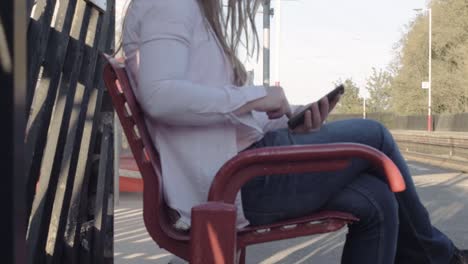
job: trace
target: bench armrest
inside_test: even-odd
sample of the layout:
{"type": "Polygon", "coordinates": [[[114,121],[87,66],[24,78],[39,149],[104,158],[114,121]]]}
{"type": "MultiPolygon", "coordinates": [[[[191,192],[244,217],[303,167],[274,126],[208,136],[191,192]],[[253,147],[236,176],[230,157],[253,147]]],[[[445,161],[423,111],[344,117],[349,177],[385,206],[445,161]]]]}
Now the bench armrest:
{"type": "Polygon", "coordinates": [[[376,168],[380,168],[385,174],[389,185],[393,192],[402,192],[406,188],[404,180],[399,170],[392,160],[383,153],[376,149],[363,144],[349,143],[335,143],[331,144],[303,145],[298,146],[272,147],[261,148],[242,152],[230,160],[219,170],[212,183],[209,193],[208,201],[222,201],[228,203],[233,203],[237,194],[244,184],[256,177],[268,175],[292,173],[319,172],[342,170],[350,164],[352,158],[359,158],[367,160],[373,164],[376,168]]]}

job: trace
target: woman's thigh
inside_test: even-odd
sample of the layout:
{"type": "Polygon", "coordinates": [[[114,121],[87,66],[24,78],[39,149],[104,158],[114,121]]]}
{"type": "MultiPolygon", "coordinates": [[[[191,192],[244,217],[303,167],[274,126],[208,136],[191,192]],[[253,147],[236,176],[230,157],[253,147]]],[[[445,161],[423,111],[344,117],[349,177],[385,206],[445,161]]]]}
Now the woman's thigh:
{"type": "Polygon", "coordinates": [[[329,195],[329,189],[321,182],[315,182],[309,181],[307,177],[302,177],[297,175],[285,176],[295,183],[295,187],[300,186],[301,191],[296,191],[276,193],[272,192],[266,195],[264,186],[255,187],[253,183],[246,192],[243,189],[243,201],[244,211],[248,220],[254,225],[269,224],[281,220],[299,217],[312,213],[318,210],[333,210],[351,213],[361,219],[361,223],[364,225],[377,221],[382,218],[384,211],[388,211],[391,213],[397,211],[397,204],[394,196],[391,192],[386,184],[378,179],[373,175],[363,174],[358,176],[349,184],[342,189],[338,191],[333,195],[329,195]],[[323,199],[324,195],[328,198],[323,199]]]}
{"type": "Polygon", "coordinates": [[[280,146],[289,145],[320,144],[347,142],[364,144],[381,150],[385,152],[391,152],[394,148],[394,142],[392,137],[388,130],[380,123],[374,120],[362,119],[349,119],[347,120],[343,120],[331,122],[323,125],[320,130],[309,133],[292,133],[287,129],[282,129],[269,132],[265,135],[263,139],[256,143],[254,147],[280,146]]]}
{"type": "MultiPolygon", "coordinates": [[[[270,215],[266,218],[282,219],[300,216],[318,209],[347,186],[358,176],[371,170],[371,166],[366,161],[355,159],[346,170],[331,172],[309,173],[289,175],[270,175],[256,178],[244,186],[242,190],[243,203],[246,214],[251,216],[258,215],[270,215]]],[[[253,148],[273,146],[332,143],[341,142],[351,142],[369,145],[381,149],[385,130],[378,122],[357,119],[333,122],[324,126],[320,131],[306,134],[292,134],[287,129],[270,132],[260,141],[255,144],[253,148]]],[[[385,148],[393,148],[392,145],[385,148]]]]}

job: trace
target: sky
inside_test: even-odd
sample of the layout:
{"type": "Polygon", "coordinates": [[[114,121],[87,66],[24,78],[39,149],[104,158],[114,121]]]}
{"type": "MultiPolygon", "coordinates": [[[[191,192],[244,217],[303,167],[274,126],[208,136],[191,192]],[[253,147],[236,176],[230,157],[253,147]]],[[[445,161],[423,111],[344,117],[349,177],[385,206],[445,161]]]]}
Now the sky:
{"type": "MultiPolygon", "coordinates": [[[[280,81],[291,104],[305,104],[315,101],[333,89],[336,81],[351,78],[359,87],[364,88],[366,81],[372,71],[372,67],[385,69],[393,58],[393,48],[406,30],[406,25],[417,16],[413,9],[427,6],[427,0],[299,0],[295,1],[287,0],[282,0],[281,10],[280,59],[280,81]]],[[[276,49],[275,39],[277,32],[275,28],[275,18],[273,16],[271,34],[271,84],[277,80],[274,69],[278,60],[274,57],[276,49]]],[[[262,55],[257,64],[256,59],[247,64],[247,68],[255,70],[255,84],[262,84],[262,55]]],[[[121,13],[120,8],[129,0],[117,0],[117,16],[121,13]]],[[[258,27],[262,28],[262,14],[258,14],[258,27]]],[[[367,96],[365,89],[361,89],[361,96],[367,96]]],[[[279,0],[272,0],[273,8],[279,0]]]]}

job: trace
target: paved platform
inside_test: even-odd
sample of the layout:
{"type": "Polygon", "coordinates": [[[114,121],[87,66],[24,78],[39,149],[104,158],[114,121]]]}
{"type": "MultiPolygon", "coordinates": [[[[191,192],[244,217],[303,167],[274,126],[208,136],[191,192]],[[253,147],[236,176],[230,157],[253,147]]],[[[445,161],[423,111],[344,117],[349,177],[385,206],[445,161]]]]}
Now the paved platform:
{"type": "MultiPolygon", "coordinates": [[[[456,245],[462,248],[468,248],[468,202],[468,175],[419,163],[409,162],[421,199],[430,212],[433,224],[451,237],[456,245]]],[[[120,202],[115,211],[115,256],[114,260],[116,264],[149,264],[182,263],[167,252],[158,248],[148,235],[145,229],[142,219],[142,207],[141,195],[125,193],[120,195],[120,202]]],[[[294,239],[262,244],[249,247],[247,251],[247,263],[260,263],[264,264],[283,263],[301,264],[306,263],[314,263],[329,264],[340,263],[340,257],[346,232],[346,228],[335,233],[294,239]]]]}

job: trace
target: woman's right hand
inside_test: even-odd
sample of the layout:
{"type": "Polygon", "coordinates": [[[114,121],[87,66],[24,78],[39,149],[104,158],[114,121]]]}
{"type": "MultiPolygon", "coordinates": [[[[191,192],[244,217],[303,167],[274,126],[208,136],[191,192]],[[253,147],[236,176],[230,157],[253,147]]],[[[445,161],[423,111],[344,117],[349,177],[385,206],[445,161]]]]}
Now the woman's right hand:
{"type": "Polygon", "coordinates": [[[255,101],[255,106],[254,110],[264,112],[269,112],[277,110],[286,100],[284,92],[282,88],[283,87],[274,86],[273,86],[266,88],[267,95],[255,101]]]}
{"type": "Polygon", "coordinates": [[[278,86],[272,86],[267,88],[267,94],[264,98],[258,99],[255,103],[254,110],[261,112],[266,112],[270,119],[275,119],[280,118],[284,115],[290,115],[291,111],[289,103],[285,95],[283,88],[278,86]]]}
{"type": "Polygon", "coordinates": [[[239,116],[252,111],[265,112],[270,119],[275,119],[280,118],[284,115],[290,115],[291,111],[289,103],[283,91],[282,87],[276,86],[266,88],[267,95],[261,98],[250,102],[233,112],[239,116]]]}

